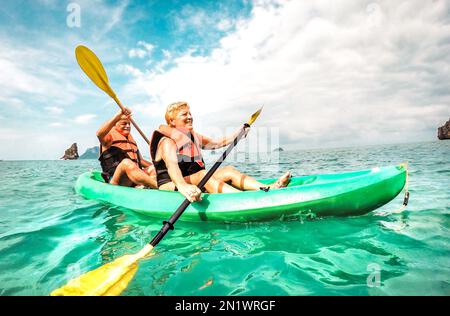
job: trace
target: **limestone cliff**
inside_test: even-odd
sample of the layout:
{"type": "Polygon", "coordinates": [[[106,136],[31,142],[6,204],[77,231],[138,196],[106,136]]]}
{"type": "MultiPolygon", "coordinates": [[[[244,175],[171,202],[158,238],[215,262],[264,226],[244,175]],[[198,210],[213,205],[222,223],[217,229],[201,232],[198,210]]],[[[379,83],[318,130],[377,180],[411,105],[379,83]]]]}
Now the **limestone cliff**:
{"type": "Polygon", "coordinates": [[[89,148],[78,158],[80,159],[98,159],[99,155],[99,146],[94,146],[96,147],[89,148]]]}
{"type": "Polygon", "coordinates": [[[450,139],[450,118],[444,125],[438,128],[438,139],[442,140],[446,139],[450,139]]]}
{"type": "Polygon", "coordinates": [[[75,160],[79,158],[78,152],[77,143],[73,143],[69,149],[65,150],[65,152],[63,156],[59,159],[68,160],[75,160]]]}

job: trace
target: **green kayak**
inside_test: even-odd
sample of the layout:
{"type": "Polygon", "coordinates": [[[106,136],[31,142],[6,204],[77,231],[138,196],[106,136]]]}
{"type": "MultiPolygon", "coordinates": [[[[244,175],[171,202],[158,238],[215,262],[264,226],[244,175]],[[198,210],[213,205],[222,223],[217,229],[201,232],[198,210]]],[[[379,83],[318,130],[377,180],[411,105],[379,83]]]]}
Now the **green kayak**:
{"type": "MultiPolygon", "coordinates": [[[[293,177],[288,187],[269,191],[249,191],[227,194],[203,194],[200,202],[191,203],[179,220],[190,221],[247,222],[253,221],[284,220],[296,219],[305,214],[313,214],[319,216],[351,216],[365,214],[389,202],[399,194],[405,185],[407,173],[404,165],[400,165],[336,174],[323,174],[293,177]]],[[[135,211],[149,216],[168,219],[183,201],[184,197],[178,192],[153,190],[154,189],[138,189],[107,184],[103,181],[100,172],[86,172],[78,178],[75,188],[78,193],[88,199],[93,199],[109,203],[135,211]]],[[[275,179],[259,180],[264,183],[272,183],[275,179]]]]}

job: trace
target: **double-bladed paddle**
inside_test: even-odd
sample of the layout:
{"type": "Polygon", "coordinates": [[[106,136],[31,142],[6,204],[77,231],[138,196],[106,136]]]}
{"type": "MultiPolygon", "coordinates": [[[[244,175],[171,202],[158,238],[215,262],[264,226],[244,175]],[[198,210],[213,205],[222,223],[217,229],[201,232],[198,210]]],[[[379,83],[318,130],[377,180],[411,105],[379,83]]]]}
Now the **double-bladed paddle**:
{"type": "MultiPolygon", "coordinates": [[[[185,199],[168,221],[164,221],[161,229],[155,237],[142,249],[136,254],[123,256],[112,262],[106,264],[75,279],[70,280],[67,285],[55,290],[50,294],[53,296],[77,295],[100,296],[112,296],[119,295],[127,286],[137,271],[139,260],[150,255],[153,249],[164,237],[168,231],[174,229],[174,224],[190,204],[189,200],[185,199]]],[[[223,161],[240,140],[246,133],[246,128],[249,128],[259,115],[262,109],[261,108],[251,116],[249,120],[245,123],[237,137],[233,141],[199,183],[198,188],[201,190],[223,161]]]]}

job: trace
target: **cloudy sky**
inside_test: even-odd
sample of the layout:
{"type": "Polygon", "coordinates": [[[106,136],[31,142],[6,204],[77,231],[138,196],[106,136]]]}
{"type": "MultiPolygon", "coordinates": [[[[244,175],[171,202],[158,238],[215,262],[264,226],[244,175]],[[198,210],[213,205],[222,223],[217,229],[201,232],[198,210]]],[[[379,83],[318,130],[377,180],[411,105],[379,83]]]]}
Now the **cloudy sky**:
{"type": "MultiPolygon", "coordinates": [[[[171,102],[182,100],[190,102],[196,128],[204,134],[215,133],[211,128],[215,126],[223,130],[237,127],[263,103],[264,111],[257,123],[257,127],[277,130],[281,146],[288,148],[334,147],[435,140],[437,127],[445,122],[450,116],[450,2],[442,0],[374,1],[271,1],[267,0],[177,1],[36,0],[32,1],[3,1],[0,10],[0,159],[58,159],[71,143],[78,142],[80,154],[87,148],[97,145],[95,133],[99,126],[117,111],[117,106],[82,73],[75,60],[74,49],[79,43],[90,47],[102,60],[113,88],[123,103],[133,110],[135,119],[148,134],[162,122],[165,107],[171,102]]],[[[141,147],[146,147],[140,137],[135,133],[141,147]]]]}

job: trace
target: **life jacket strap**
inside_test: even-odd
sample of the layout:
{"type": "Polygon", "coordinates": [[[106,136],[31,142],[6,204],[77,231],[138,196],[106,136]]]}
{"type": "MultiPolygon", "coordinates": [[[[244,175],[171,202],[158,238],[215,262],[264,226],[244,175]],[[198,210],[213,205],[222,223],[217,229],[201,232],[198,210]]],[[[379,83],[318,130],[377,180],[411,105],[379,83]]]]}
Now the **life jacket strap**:
{"type": "Polygon", "coordinates": [[[115,140],[111,143],[113,144],[124,143],[128,143],[133,145],[136,146],[138,145],[134,142],[129,140],[115,140]]]}

